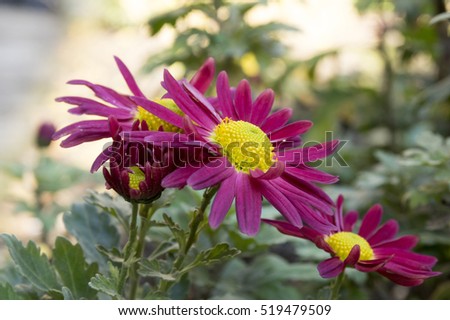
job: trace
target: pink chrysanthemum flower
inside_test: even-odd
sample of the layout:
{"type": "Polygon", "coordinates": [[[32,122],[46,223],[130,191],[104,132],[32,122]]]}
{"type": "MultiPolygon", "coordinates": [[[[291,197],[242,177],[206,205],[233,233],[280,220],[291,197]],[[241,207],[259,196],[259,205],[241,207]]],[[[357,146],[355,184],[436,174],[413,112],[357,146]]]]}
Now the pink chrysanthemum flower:
{"type": "MultiPolygon", "coordinates": [[[[61,129],[54,134],[53,139],[56,140],[68,135],[68,137],[60,143],[62,147],[72,147],[82,143],[110,137],[107,117],[114,116],[118,121],[123,130],[131,130],[131,128],[136,121],[140,122],[142,130],[155,130],[176,131],[179,129],[155,116],[143,106],[138,105],[131,99],[129,95],[119,93],[112,89],[98,84],[94,84],[84,80],[73,80],[68,82],[69,84],[80,85],[84,85],[91,89],[94,93],[102,102],[83,97],[71,96],[66,96],[55,99],[59,102],[63,102],[77,106],[69,110],[70,113],[78,115],[86,114],[104,117],[105,119],[90,120],[80,121],[69,125],[61,129]]],[[[191,80],[191,85],[195,87],[201,92],[205,92],[209,86],[214,77],[215,64],[213,59],[208,59],[197,72],[191,80]]],[[[143,98],[145,97],[129,70],[119,58],[115,57],[117,65],[132,95],[143,98]]],[[[155,102],[175,114],[181,115],[182,113],[178,107],[169,99],[164,98],[155,100],[155,102]]]]}
{"type": "Polygon", "coordinates": [[[218,77],[216,85],[217,99],[207,98],[192,85],[186,81],[176,81],[166,69],[163,84],[169,96],[186,116],[177,115],[155,103],[138,97],[132,98],[139,104],[160,118],[182,129],[184,133],[166,132],[139,133],[138,137],[157,143],[171,143],[178,146],[203,148],[208,150],[208,159],[204,159],[199,165],[189,165],[177,169],[163,180],[164,187],[182,187],[189,184],[194,190],[220,185],[212,205],[209,220],[211,227],[216,228],[220,225],[234,200],[240,230],[247,235],[255,235],[259,230],[262,208],[262,197],[266,198],[289,222],[298,227],[302,226],[304,222],[320,230],[327,230],[331,227],[329,221],[316,213],[315,209],[325,213],[332,214],[333,201],[312,182],[331,183],[338,181],[336,177],[307,166],[307,163],[321,159],[331,154],[337,146],[338,142],[334,141],[305,148],[294,148],[296,137],[308,130],[313,124],[309,121],[299,121],[287,124],[292,113],[291,109],[285,108],[270,114],[274,98],[273,90],[265,90],[253,101],[250,85],[246,80],[242,80],[235,90],[230,88],[227,73],[221,72],[218,77]],[[292,141],[291,148],[285,144],[292,141]]]}
{"type": "Polygon", "coordinates": [[[411,235],[397,237],[399,226],[396,220],[389,220],[379,227],[382,216],[382,208],[379,204],[371,207],[362,220],[358,233],[353,232],[354,226],[358,220],[358,212],[352,211],[343,216],[343,197],[339,196],[337,203],[337,215],[329,217],[336,226],[338,230],[322,233],[310,227],[299,228],[285,221],[263,220],[264,222],[274,226],[282,233],[312,241],[317,247],[330,253],[332,257],[321,262],[318,266],[318,271],[323,278],[334,278],[343,272],[346,266],[353,267],[362,272],[376,272],[396,283],[405,286],[416,286],[422,284],[427,278],[439,275],[439,272],[433,272],[432,268],[438,260],[434,257],[412,252],[411,249],[418,243],[418,237],[411,235]]]}

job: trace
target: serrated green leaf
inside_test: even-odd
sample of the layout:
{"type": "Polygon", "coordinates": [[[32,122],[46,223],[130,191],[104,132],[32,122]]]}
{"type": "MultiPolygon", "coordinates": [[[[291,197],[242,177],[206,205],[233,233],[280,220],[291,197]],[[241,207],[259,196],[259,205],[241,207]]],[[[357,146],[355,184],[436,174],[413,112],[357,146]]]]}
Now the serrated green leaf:
{"type": "Polygon", "coordinates": [[[108,275],[98,274],[94,277],[93,277],[89,283],[90,287],[98,291],[106,294],[112,297],[121,298],[121,296],[118,292],[119,280],[119,273],[120,273],[118,268],[109,263],[109,271],[108,275]]]}
{"type": "Polygon", "coordinates": [[[154,250],[148,258],[148,260],[152,260],[156,259],[165,254],[178,249],[180,247],[176,243],[168,241],[163,241],[165,242],[161,242],[158,247],[154,250]]]}
{"type": "Polygon", "coordinates": [[[62,284],[69,289],[72,295],[76,299],[92,299],[96,298],[96,291],[91,288],[88,284],[91,279],[98,271],[98,267],[96,263],[89,265],[86,263],[82,248],[79,244],[73,245],[66,238],[58,237],[56,241],[54,251],[53,249],[54,265],[62,281],[62,284]]]}
{"type": "Polygon", "coordinates": [[[106,267],[106,260],[104,256],[97,251],[97,246],[100,245],[108,249],[119,246],[120,237],[117,228],[113,225],[112,225],[110,216],[106,214],[102,214],[93,204],[74,204],[71,209],[71,211],[65,213],[63,219],[67,230],[77,239],[83,250],[87,261],[91,263],[96,261],[102,269],[106,267]]]}
{"type": "Polygon", "coordinates": [[[97,246],[97,250],[111,261],[114,262],[123,263],[123,255],[117,248],[113,248],[109,250],[102,246],[97,246]]]}
{"type": "Polygon", "coordinates": [[[186,237],[186,232],[177,224],[166,214],[163,214],[163,218],[166,224],[169,228],[175,239],[178,243],[181,249],[185,247],[186,237]]]}
{"type": "Polygon", "coordinates": [[[234,248],[230,248],[230,246],[226,243],[221,243],[214,246],[214,247],[204,251],[201,251],[195,258],[192,262],[185,267],[183,269],[180,273],[185,273],[194,268],[201,266],[205,266],[214,263],[227,260],[232,258],[240,253],[239,249],[234,248]]]}
{"type": "Polygon", "coordinates": [[[20,295],[15,292],[13,288],[9,283],[4,283],[6,284],[0,284],[0,300],[21,300],[22,298],[20,295]]]}
{"type": "Polygon", "coordinates": [[[139,263],[140,267],[138,271],[141,276],[148,277],[152,277],[157,278],[168,281],[174,281],[178,278],[178,274],[172,274],[165,272],[164,267],[164,265],[162,265],[156,260],[146,260],[139,263]]]}
{"type": "Polygon", "coordinates": [[[61,287],[57,281],[56,274],[49,261],[46,255],[40,252],[40,247],[39,249],[33,241],[28,242],[27,247],[24,247],[20,241],[15,236],[6,234],[2,234],[0,237],[3,239],[7,246],[12,259],[22,275],[36,288],[43,291],[48,291],[54,289],[58,289],[61,287]]]}

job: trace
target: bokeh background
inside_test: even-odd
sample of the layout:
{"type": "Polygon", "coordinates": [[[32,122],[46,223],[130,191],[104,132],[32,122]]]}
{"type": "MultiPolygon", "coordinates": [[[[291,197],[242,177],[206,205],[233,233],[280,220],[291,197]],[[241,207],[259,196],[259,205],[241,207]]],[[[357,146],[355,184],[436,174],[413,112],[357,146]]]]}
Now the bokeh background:
{"type": "MultiPolygon", "coordinates": [[[[393,218],[399,220],[402,234],[419,234],[421,241],[417,251],[439,257],[437,268],[443,275],[413,289],[396,286],[378,276],[350,272],[342,297],[351,299],[450,299],[450,293],[450,65],[450,44],[448,23],[446,19],[431,24],[433,17],[450,9],[450,2],[443,0],[332,0],[200,1],[100,0],[96,1],[0,0],[0,232],[12,233],[22,240],[36,240],[44,249],[51,247],[56,235],[65,233],[60,215],[74,202],[82,200],[88,188],[103,192],[102,176],[88,174],[91,161],[102,149],[104,142],[85,144],[72,149],[61,149],[56,141],[47,148],[36,148],[36,130],[42,122],[49,121],[59,128],[79,119],[66,112],[67,106],[54,102],[55,97],[66,95],[91,95],[87,89],[65,84],[70,79],[84,79],[127,92],[127,88],[116,67],[112,56],[119,56],[134,73],[143,91],[150,97],[162,94],[159,85],[163,68],[167,67],[178,76],[191,75],[209,55],[216,59],[218,70],[227,70],[234,85],[243,77],[248,78],[256,92],[270,86],[276,93],[275,107],[293,107],[295,119],[311,119],[315,125],[304,141],[323,141],[332,135],[346,142],[340,151],[343,161],[334,160],[320,165],[326,170],[340,176],[340,182],[325,189],[334,198],[341,193],[346,197],[346,207],[364,212],[376,202],[385,207],[385,219],[393,218]]],[[[254,239],[243,238],[233,230],[233,219],[224,227],[218,233],[205,236],[204,242],[219,238],[232,242],[246,253],[214,271],[192,273],[190,298],[253,298],[288,299],[311,298],[327,283],[318,277],[315,267],[324,256],[313,247],[265,229],[254,239]]],[[[0,242],[0,266],[7,270],[9,255],[0,242]]],[[[178,201],[189,203],[186,195],[178,201]]],[[[270,207],[264,213],[270,215],[270,207]]]]}

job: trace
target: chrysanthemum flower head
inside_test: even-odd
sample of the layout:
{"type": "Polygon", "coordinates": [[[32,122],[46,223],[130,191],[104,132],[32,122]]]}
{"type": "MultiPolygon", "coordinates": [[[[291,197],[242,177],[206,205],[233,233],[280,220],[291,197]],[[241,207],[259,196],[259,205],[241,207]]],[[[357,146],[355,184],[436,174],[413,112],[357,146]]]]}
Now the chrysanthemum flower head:
{"type": "Polygon", "coordinates": [[[274,92],[269,89],[262,92],[257,98],[253,99],[250,85],[246,80],[242,80],[235,89],[230,88],[227,73],[221,72],[218,77],[216,85],[217,99],[207,98],[188,81],[176,81],[166,69],[163,85],[167,92],[166,96],[172,99],[185,115],[185,117],[174,115],[151,101],[134,96],[134,101],[162,119],[183,129],[183,133],[167,132],[138,133],[147,141],[183,144],[187,148],[194,147],[207,149],[208,157],[197,165],[190,165],[177,169],[163,180],[164,187],[182,187],[188,185],[195,189],[202,189],[213,186],[220,185],[211,208],[209,223],[214,229],[220,225],[233,202],[235,201],[238,223],[242,232],[249,235],[255,235],[259,229],[263,197],[282,213],[284,217],[294,225],[301,227],[304,222],[320,230],[332,228],[328,220],[316,214],[316,210],[332,215],[333,201],[313,182],[334,183],[338,178],[307,166],[307,163],[321,159],[332,153],[339,142],[334,141],[305,148],[296,148],[299,135],[305,133],[313,124],[309,121],[299,121],[287,124],[292,113],[291,109],[285,108],[270,114],[274,99],[274,92]],[[290,146],[286,146],[286,142],[292,142],[290,146]]]}
{"type": "Polygon", "coordinates": [[[352,211],[343,216],[343,198],[341,195],[337,201],[337,212],[335,216],[329,218],[338,229],[323,233],[309,227],[299,228],[286,221],[263,220],[267,223],[274,226],[282,233],[312,241],[317,247],[330,253],[332,257],[318,264],[318,271],[323,278],[334,278],[343,272],[346,266],[353,267],[362,272],[376,272],[396,283],[405,286],[416,286],[422,284],[427,278],[439,275],[441,273],[432,271],[437,259],[431,256],[415,253],[410,250],[418,243],[418,237],[411,235],[397,236],[399,226],[396,220],[389,220],[380,226],[382,215],[382,208],[379,204],[371,207],[362,220],[358,233],[353,231],[355,225],[358,220],[358,212],[352,211]]]}
{"type": "Polygon", "coordinates": [[[95,170],[99,168],[105,161],[109,161],[108,165],[103,167],[103,173],[106,183],[106,188],[114,190],[126,200],[130,202],[145,203],[149,203],[159,198],[164,189],[161,182],[164,177],[175,169],[175,165],[172,151],[167,149],[163,149],[156,146],[130,141],[123,138],[120,134],[122,130],[118,122],[114,117],[110,117],[109,122],[110,130],[114,140],[111,146],[102,152],[102,153],[94,163],[97,163],[95,170]]]}
{"type": "MultiPolygon", "coordinates": [[[[78,115],[86,114],[99,116],[105,119],[88,120],[80,121],[67,126],[61,129],[54,134],[53,139],[57,140],[65,136],[69,136],[61,143],[61,147],[72,147],[82,143],[111,137],[108,125],[108,117],[112,116],[116,118],[123,130],[130,130],[136,121],[140,124],[142,130],[152,130],[179,131],[179,128],[161,119],[141,105],[135,103],[130,96],[135,96],[145,98],[145,96],[137,84],[131,73],[125,65],[119,58],[115,57],[117,65],[127,85],[131,92],[131,95],[118,93],[118,92],[110,88],[83,80],[74,80],[67,82],[70,84],[88,86],[101,101],[91,99],[83,97],[67,96],[57,98],[56,101],[63,102],[76,106],[68,110],[70,113],[78,115]]],[[[215,64],[213,59],[208,59],[197,72],[189,83],[202,92],[206,91],[214,77],[215,64]]],[[[165,98],[161,99],[154,99],[154,103],[167,110],[174,115],[184,115],[181,111],[171,99],[165,98]]]]}

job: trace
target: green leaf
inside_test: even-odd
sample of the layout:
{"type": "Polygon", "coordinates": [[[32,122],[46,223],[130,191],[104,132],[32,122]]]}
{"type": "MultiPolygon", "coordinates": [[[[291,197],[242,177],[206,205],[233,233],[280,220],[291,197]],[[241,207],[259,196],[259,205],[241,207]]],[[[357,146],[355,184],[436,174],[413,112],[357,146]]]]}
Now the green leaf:
{"type": "Polygon", "coordinates": [[[163,218],[166,224],[169,228],[175,239],[178,243],[180,248],[184,248],[185,247],[186,237],[186,232],[167,215],[168,214],[163,214],[163,218]]]}
{"type": "Polygon", "coordinates": [[[76,299],[96,299],[96,291],[89,287],[88,283],[93,276],[98,272],[98,268],[97,264],[88,265],[85,260],[81,246],[79,244],[73,245],[66,238],[58,237],[56,241],[54,251],[53,249],[54,265],[61,278],[62,282],[70,291],[72,296],[76,299]]]}
{"type": "Polygon", "coordinates": [[[199,266],[205,266],[214,263],[227,260],[233,258],[241,252],[236,248],[232,248],[226,243],[221,243],[207,250],[202,251],[195,257],[194,261],[185,267],[180,273],[184,273],[190,270],[199,266]]]}
{"type": "Polygon", "coordinates": [[[8,283],[4,284],[0,284],[0,300],[21,300],[22,298],[20,295],[15,292],[12,286],[8,283]]]}
{"type": "Polygon", "coordinates": [[[106,276],[102,274],[96,274],[96,276],[92,278],[89,284],[90,287],[98,291],[106,294],[112,297],[121,298],[121,296],[118,292],[119,280],[119,269],[108,262],[109,268],[109,274],[106,276]]]}
{"type": "Polygon", "coordinates": [[[450,19],[450,12],[444,12],[435,16],[430,20],[429,24],[431,25],[435,24],[439,22],[445,21],[450,19]]]}
{"type": "Polygon", "coordinates": [[[140,267],[138,272],[141,276],[148,277],[152,277],[157,278],[168,281],[174,281],[178,278],[178,274],[171,274],[164,271],[168,268],[163,264],[162,266],[157,260],[146,260],[144,261],[139,263],[140,267]]]}
{"type": "Polygon", "coordinates": [[[75,298],[69,288],[65,287],[62,288],[62,292],[64,299],[65,300],[75,300],[75,298]]]}
{"type": "Polygon", "coordinates": [[[86,202],[100,208],[104,211],[108,213],[119,221],[127,231],[129,226],[127,220],[130,215],[131,211],[130,204],[121,197],[118,196],[114,197],[107,193],[99,193],[95,191],[90,190],[88,195],[84,198],[86,202]]]}
{"type": "Polygon", "coordinates": [[[111,224],[111,219],[109,215],[100,213],[98,209],[94,205],[88,204],[74,204],[71,209],[71,211],[65,213],[63,219],[67,230],[77,239],[83,250],[87,261],[90,262],[97,262],[101,268],[106,268],[106,260],[104,256],[97,251],[97,246],[100,245],[108,249],[118,246],[120,238],[117,228],[111,224]]]}
{"type": "Polygon", "coordinates": [[[39,249],[33,241],[28,242],[27,247],[24,247],[20,241],[13,235],[2,234],[0,237],[5,241],[12,259],[22,275],[36,288],[43,291],[48,291],[54,289],[60,289],[60,286],[57,280],[55,271],[50,264],[46,255],[41,253],[39,249]]]}

